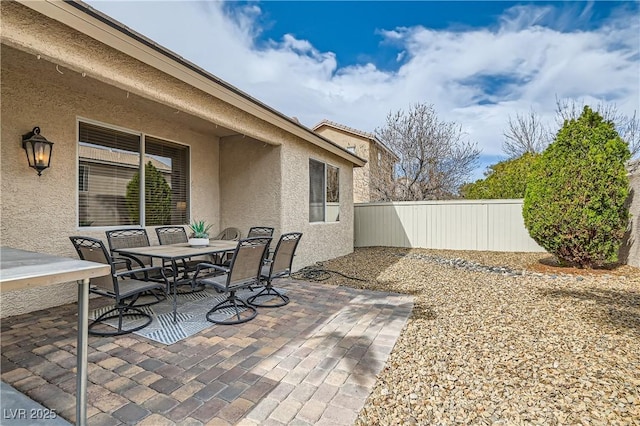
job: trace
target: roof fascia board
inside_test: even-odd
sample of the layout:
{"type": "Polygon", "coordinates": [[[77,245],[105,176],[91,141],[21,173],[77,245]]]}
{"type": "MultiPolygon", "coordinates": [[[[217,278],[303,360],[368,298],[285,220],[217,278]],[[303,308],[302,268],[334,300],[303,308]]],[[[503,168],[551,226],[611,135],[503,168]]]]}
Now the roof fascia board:
{"type": "Polygon", "coordinates": [[[262,120],[272,124],[312,144],[320,147],[358,166],[363,166],[367,161],[354,155],[325,138],[304,127],[264,104],[224,82],[202,69],[129,29],[100,13],[93,16],[88,12],[94,10],[82,2],[54,0],[15,0],[21,4],[41,14],[64,24],[94,39],[188,84],[262,120]]]}

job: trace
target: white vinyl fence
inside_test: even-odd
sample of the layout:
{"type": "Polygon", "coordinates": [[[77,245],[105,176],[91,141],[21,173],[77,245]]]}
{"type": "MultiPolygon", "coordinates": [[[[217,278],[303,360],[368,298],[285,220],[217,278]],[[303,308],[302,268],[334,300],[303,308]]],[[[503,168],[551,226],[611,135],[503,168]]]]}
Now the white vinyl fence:
{"type": "Polygon", "coordinates": [[[629,206],[631,215],[629,228],[626,237],[626,241],[621,251],[623,260],[626,260],[627,264],[640,268],[640,158],[629,164],[628,168],[630,181],[631,193],[629,206]]]}
{"type": "Polygon", "coordinates": [[[462,200],[372,203],[355,204],[354,213],[355,247],[376,246],[412,247],[460,250],[531,252],[545,252],[527,233],[522,216],[523,199],[512,199],[510,200],[462,200]]]}

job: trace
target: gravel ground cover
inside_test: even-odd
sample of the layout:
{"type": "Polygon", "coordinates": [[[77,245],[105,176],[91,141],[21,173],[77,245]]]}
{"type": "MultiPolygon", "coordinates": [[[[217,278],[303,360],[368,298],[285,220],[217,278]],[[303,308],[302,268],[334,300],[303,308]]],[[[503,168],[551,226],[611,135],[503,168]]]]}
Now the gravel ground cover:
{"type": "Polygon", "coordinates": [[[362,248],[349,255],[322,263],[323,268],[365,280],[357,281],[333,272],[324,283],[412,294],[415,298],[414,310],[356,423],[360,425],[389,425],[408,424],[431,425],[449,424],[640,425],[640,269],[626,266],[615,271],[573,274],[536,267],[549,254],[474,252],[387,248],[362,248]]]}

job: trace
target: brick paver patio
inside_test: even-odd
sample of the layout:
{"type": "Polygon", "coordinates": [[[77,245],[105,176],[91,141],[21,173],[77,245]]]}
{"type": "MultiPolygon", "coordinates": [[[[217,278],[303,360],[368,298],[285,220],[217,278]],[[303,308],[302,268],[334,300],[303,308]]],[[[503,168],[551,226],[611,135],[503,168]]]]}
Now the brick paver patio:
{"type": "MultiPolygon", "coordinates": [[[[292,300],[289,305],[274,309],[260,308],[258,316],[248,323],[230,326],[213,325],[194,336],[169,346],[131,334],[118,337],[89,337],[88,400],[89,425],[127,424],[149,425],[306,424],[349,425],[354,422],[412,309],[412,296],[368,291],[293,280],[281,280],[277,285],[286,288],[292,300]]],[[[5,319],[1,322],[1,362],[2,380],[70,421],[75,422],[76,305],[72,304],[5,319]]]]}

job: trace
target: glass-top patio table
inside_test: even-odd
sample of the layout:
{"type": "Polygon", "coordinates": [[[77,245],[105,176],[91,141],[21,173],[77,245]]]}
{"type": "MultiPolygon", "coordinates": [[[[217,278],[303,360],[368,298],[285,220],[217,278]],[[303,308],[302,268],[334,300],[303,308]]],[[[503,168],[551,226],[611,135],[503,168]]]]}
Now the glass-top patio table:
{"type": "Polygon", "coordinates": [[[177,295],[178,273],[177,262],[181,260],[199,256],[218,254],[233,251],[237,246],[238,242],[230,240],[210,240],[209,244],[205,246],[192,246],[187,243],[183,243],[164,245],[116,249],[113,251],[123,255],[134,256],[146,256],[160,259],[171,262],[173,281],[172,285],[173,289],[173,321],[176,322],[177,314],[177,295]]]}
{"type": "Polygon", "coordinates": [[[87,425],[87,357],[89,286],[91,278],[107,275],[112,271],[109,265],[71,258],[67,258],[6,247],[0,247],[0,292],[10,291],[56,284],[73,281],[78,281],[78,325],[77,348],[77,378],[76,401],[76,425],[87,425]]]}

